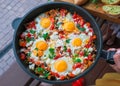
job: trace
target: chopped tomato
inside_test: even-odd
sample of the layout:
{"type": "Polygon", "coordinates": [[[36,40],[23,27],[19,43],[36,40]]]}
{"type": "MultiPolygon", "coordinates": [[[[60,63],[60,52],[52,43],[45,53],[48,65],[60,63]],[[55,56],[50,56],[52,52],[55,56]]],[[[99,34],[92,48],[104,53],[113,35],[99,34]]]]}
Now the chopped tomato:
{"type": "Polygon", "coordinates": [[[68,74],[72,79],[75,75],[73,73],[70,73],[68,74]]]}
{"type": "Polygon", "coordinates": [[[53,17],[50,18],[50,19],[53,24],[55,21],[53,17]]]}
{"type": "Polygon", "coordinates": [[[90,48],[90,44],[88,44],[84,46],[87,48],[90,48]]]}
{"type": "Polygon", "coordinates": [[[90,27],[90,23],[88,21],[86,24],[87,27],[90,27]]]}
{"type": "Polygon", "coordinates": [[[64,80],[65,78],[65,76],[60,76],[60,80],[64,80]]]}
{"type": "Polygon", "coordinates": [[[27,29],[31,29],[32,28],[36,29],[35,23],[36,25],[35,21],[31,21],[33,22],[28,23],[26,27],[27,29]]]}
{"type": "Polygon", "coordinates": [[[50,30],[53,30],[55,27],[53,23],[50,27],[50,30]]]}
{"type": "Polygon", "coordinates": [[[84,54],[84,52],[82,51],[78,54],[81,56],[85,55],[84,54]]]}
{"type": "Polygon", "coordinates": [[[93,61],[92,55],[90,53],[88,56],[88,60],[93,61]]]}
{"type": "Polygon", "coordinates": [[[92,39],[93,38],[94,41],[97,37],[96,36],[96,35],[93,35],[92,39]]]}
{"type": "Polygon", "coordinates": [[[67,52],[71,53],[71,49],[69,48],[68,47],[67,52]]]}
{"type": "Polygon", "coordinates": [[[56,60],[57,59],[61,57],[61,54],[58,53],[55,57],[54,59],[56,60]]]}
{"type": "Polygon", "coordinates": [[[35,63],[36,65],[40,65],[40,61],[36,61],[35,63]]]}
{"type": "Polygon", "coordinates": [[[26,57],[24,53],[21,53],[20,56],[21,60],[25,60],[26,57]]]}
{"type": "Polygon", "coordinates": [[[80,19],[79,23],[82,28],[84,24],[84,19],[80,19]]]}
{"type": "Polygon", "coordinates": [[[57,73],[54,73],[56,77],[60,77],[61,76],[57,73]]]}
{"type": "Polygon", "coordinates": [[[29,37],[31,37],[31,34],[29,33],[26,35],[29,37]]]}
{"type": "Polygon", "coordinates": [[[66,12],[66,10],[65,9],[61,9],[60,12],[61,16],[65,16],[66,12]]]}
{"type": "Polygon", "coordinates": [[[77,18],[78,16],[75,12],[72,17],[73,17],[73,19],[77,18]]]}
{"type": "Polygon", "coordinates": [[[19,44],[21,47],[25,47],[26,45],[26,41],[22,40],[20,40],[19,44]]]}
{"type": "Polygon", "coordinates": [[[73,65],[73,69],[80,68],[81,67],[81,63],[77,63],[73,65]]]}
{"type": "Polygon", "coordinates": [[[28,61],[34,63],[34,59],[28,58],[28,61]]]}
{"type": "Polygon", "coordinates": [[[62,38],[60,39],[65,38],[65,36],[61,34],[59,34],[59,37],[62,38]]]}

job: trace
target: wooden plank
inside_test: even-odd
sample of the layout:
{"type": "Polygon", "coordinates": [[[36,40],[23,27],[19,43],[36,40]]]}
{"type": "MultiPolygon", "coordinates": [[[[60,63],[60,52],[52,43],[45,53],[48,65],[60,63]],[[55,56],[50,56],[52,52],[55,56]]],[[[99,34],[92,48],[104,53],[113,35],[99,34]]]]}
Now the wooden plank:
{"type": "Polygon", "coordinates": [[[85,81],[86,85],[87,86],[96,84],[95,83],[95,81],[100,74],[102,70],[103,70],[106,65],[106,64],[105,60],[101,59],[100,58],[98,62],[93,69],[87,74],[85,75],[85,79],[86,83],[85,81]]]}
{"type": "Polygon", "coordinates": [[[95,16],[99,16],[101,18],[114,22],[120,24],[120,17],[116,16],[112,16],[105,13],[102,9],[103,4],[102,3],[94,4],[89,2],[89,3],[86,4],[82,7],[84,8],[89,11],[89,12],[95,16]]]}
{"type": "Polygon", "coordinates": [[[25,84],[31,77],[24,72],[18,65],[16,62],[11,65],[12,66],[8,69],[9,70],[5,72],[0,78],[0,86],[24,86],[25,84]]]}

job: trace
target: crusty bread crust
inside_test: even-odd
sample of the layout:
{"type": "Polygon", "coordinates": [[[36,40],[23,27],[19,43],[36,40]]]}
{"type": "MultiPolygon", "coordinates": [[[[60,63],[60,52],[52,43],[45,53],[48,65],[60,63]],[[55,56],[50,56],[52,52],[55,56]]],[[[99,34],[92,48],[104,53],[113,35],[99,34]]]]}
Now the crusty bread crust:
{"type": "Polygon", "coordinates": [[[78,5],[82,5],[86,3],[88,0],[74,0],[74,4],[78,5]]]}

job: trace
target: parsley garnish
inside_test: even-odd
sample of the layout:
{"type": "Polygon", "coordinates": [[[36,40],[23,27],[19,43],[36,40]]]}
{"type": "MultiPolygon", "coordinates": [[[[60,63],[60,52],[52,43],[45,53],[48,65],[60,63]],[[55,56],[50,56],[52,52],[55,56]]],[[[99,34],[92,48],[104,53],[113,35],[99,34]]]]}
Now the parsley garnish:
{"type": "Polygon", "coordinates": [[[52,59],[55,57],[55,49],[53,48],[49,48],[49,53],[50,51],[49,58],[52,59]]]}
{"type": "Polygon", "coordinates": [[[27,56],[30,57],[31,56],[31,52],[27,53],[27,56]]]}
{"type": "Polygon", "coordinates": [[[36,33],[35,32],[35,31],[31,29],[30,32],[32,34],[36,33]]]}
{"type": "Polygon", "coordinates": [[[64,45],[64,51],[68,50],[67,49],[66,45],[65,47],[64,45]]]}
{"type": "Polygon", "coordinates": [[[66,43],[70,43],[70,40],[72,39],[68,39],[67,38],[66,43]]]}
{"type": "Polygon", "coordinates": [[[49,38],[49,37],[48,33],[44,33],[46,34],[42,34],[44,35],[42,36],[45,40],[49,38]]]}
{"type": "Polygon", "coordinates": [[[29,42],[31,41],[31,38],[27,37],[26,36],[26,41],[29,42]]]}
{"type": "Polygon", "coordinates": [[[34,49],[38,51],[38,48],[36,48],[34,49]]]}
{"type": "Polygon", "coordinates": [[[81,28],[79,24],[77,24],[77,28],[81,31],[85,31],[85,28],[81,28]]]}

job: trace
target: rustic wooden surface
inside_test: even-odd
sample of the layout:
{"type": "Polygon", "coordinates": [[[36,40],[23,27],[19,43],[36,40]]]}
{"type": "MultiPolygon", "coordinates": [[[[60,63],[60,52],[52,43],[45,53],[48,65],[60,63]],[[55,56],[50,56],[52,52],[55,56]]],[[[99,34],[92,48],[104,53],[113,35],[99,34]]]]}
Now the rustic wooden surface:
{"type": "MultiPolygon", "coordinates": [[[[102,9],[103,4],[100,2],[96,4],[94,4],[90,2],[89,2],[84,5],[82,7],[89,11],[92,15],[99,17],[103,19],[110,20],[108,21],[114,22],[120,24],[120,16],[112,16],[105,13],[102,9]]],[[[74,0],[55,0],[53,1],[58,1],[59,2],[60,1],[69,2],[74,4],[74,0]]]]}

